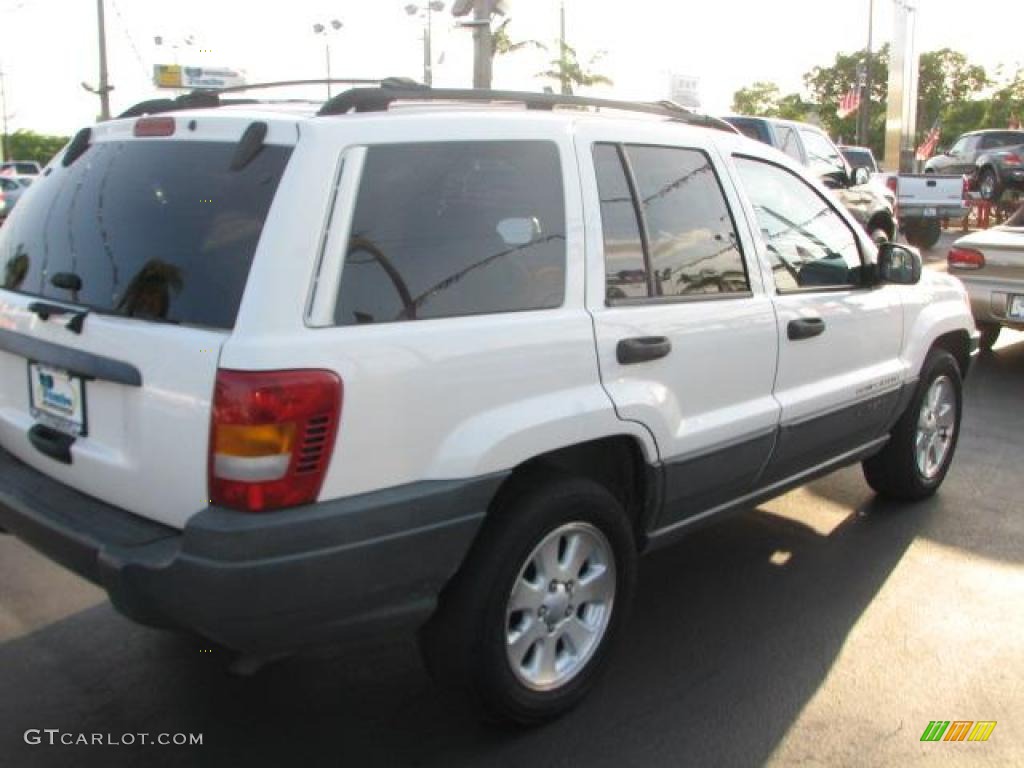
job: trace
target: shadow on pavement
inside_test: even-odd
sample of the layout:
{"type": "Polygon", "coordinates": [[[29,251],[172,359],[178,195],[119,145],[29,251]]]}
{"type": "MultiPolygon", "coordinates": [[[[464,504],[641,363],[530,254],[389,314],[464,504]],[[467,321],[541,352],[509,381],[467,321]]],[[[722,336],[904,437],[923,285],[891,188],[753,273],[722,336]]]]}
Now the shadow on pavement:
{"type": "Polygon", "coordinates": [[[237,679],[225,674],[226,658],[192,640],[136,627],[103,604],[0,646],[2,749],[16,764],[49,765],[107,763],[186,764],[231,764],[436,765],[519,765],[544,755],[543,765],[760,764],[770,755],[829,671],[848,634],[931,514],[924,506],[893,516],[882,503],[870,500],[825,536],[800,523],[762,511],[750,512],[701,531],[643,561],[637,604],[606,677],[578,710],[546,728],[520,733],[481,724],[474,713],[445,698],[428,680],[411,645],[328,651],[275,663],[253,678],[237,679]],[[26,747],[21,736],[27,728],[56,728],[77,733],[202,732],[203,747],[26,747]]]}

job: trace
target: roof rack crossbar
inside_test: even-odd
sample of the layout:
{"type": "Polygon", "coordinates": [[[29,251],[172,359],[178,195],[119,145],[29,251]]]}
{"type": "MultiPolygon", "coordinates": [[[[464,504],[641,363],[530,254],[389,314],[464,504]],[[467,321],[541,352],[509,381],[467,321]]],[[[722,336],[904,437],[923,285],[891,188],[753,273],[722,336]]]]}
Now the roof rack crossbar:
{"type": "Polygon", "coordinates": [[[340,115],[355,112],[368,112],[385,111],[394,103],[400,101],[437,101],[483,103],[506,102],[523,104],[528,109],[552,110],[561,106],[601,108],[658,115],[687,123],[733,132],[733,128],[719,119],[693,112],[671,102],[635,102],[571,95],[480,89],[437,89],[419,85],[410,88],[404,82],[393,85],[385,82],[378,88],[355,88],[344,92],[327,101],[318,112],[319,116],[340,115]]]}
{"type": "Polygon", "coordinates": [[[152,99],[137,103],[120,114],[117,118],[128,118],[196,108],[213,108],[228,105],[265,103],[257,99],[223,99],[220,94],[225,94],[284,87],[333,84],[352,86],[359,86],[389,84],[415,86],[415,81],[399,78],[370,79],[352,78],[332,78],[328,79],[311,79],[291,80],[256,83],[220,88],[198,88],[172,98],[152,99]]]}

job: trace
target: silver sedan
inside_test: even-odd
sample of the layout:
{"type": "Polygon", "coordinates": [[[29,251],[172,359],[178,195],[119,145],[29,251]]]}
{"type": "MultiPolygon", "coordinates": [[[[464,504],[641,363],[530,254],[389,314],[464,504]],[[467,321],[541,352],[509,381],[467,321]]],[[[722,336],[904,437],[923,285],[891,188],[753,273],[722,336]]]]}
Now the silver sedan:
{"type": "Polygon", "coordinates": [[[995,343],[1003,326],[1024,331],[1024,205],[1005,224],[962,237],[954,243],[947,257],[949,272],[960,278],[968,290],[976,323],[981,333],[981,347],[989,351],[995,343]]]}

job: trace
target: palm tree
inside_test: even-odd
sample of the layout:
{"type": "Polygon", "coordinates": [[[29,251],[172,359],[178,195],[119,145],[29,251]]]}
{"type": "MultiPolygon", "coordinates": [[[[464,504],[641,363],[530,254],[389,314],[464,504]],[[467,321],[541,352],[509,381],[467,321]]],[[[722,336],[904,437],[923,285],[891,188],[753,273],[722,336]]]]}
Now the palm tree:
{"type": "Polygon", "coordinates": [[[608,77],[593,70],[594,65],[605,55],[605,51],[599,51],[590,58],[585,66],[580,63],[576,49],[567,43],[560,42],[561,55],[550,62],[551,68],[537,74],[537,77],[554,80],[560,84],[569,94],[573,94],[573,86],[586,87],[597,85],[612,85],[613,81],[608,77]]]}
{"type": "Polygon", "coordinates": [[[492,59],[500,55],[505,55],[519,51],[528,48],[534,48],[543,50],[547,50],[546,46],[542,43],[532,39],[513,42],[507,29],[512,18],[508,17],[503,20],[497,27],[492,30],[492,59]]]}

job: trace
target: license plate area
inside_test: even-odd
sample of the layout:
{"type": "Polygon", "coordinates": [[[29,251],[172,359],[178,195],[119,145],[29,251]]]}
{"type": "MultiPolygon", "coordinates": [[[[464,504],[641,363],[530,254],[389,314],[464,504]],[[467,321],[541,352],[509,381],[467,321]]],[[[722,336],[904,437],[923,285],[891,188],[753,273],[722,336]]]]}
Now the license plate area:
{"type": "Polygon", "coordinates": [[[85,436],[87,431],[86,386],[83,378],[60,368],[30,361],[28,365],[29,406],[31,416],[40,423],[53,429],[72,436],[85,436]]]}
{"type": "Polygon", "coordinates": [[[1013,320],[1024,321],[1024,295],[1011,295],[1008,300],[1008,318],[1013,320]]]}
{"type": "Polygon", "coordinates": [[[923,210],[923,217],[928,218],[937,218],[937,209],[934,207],[925,207],[923,210]]]}

